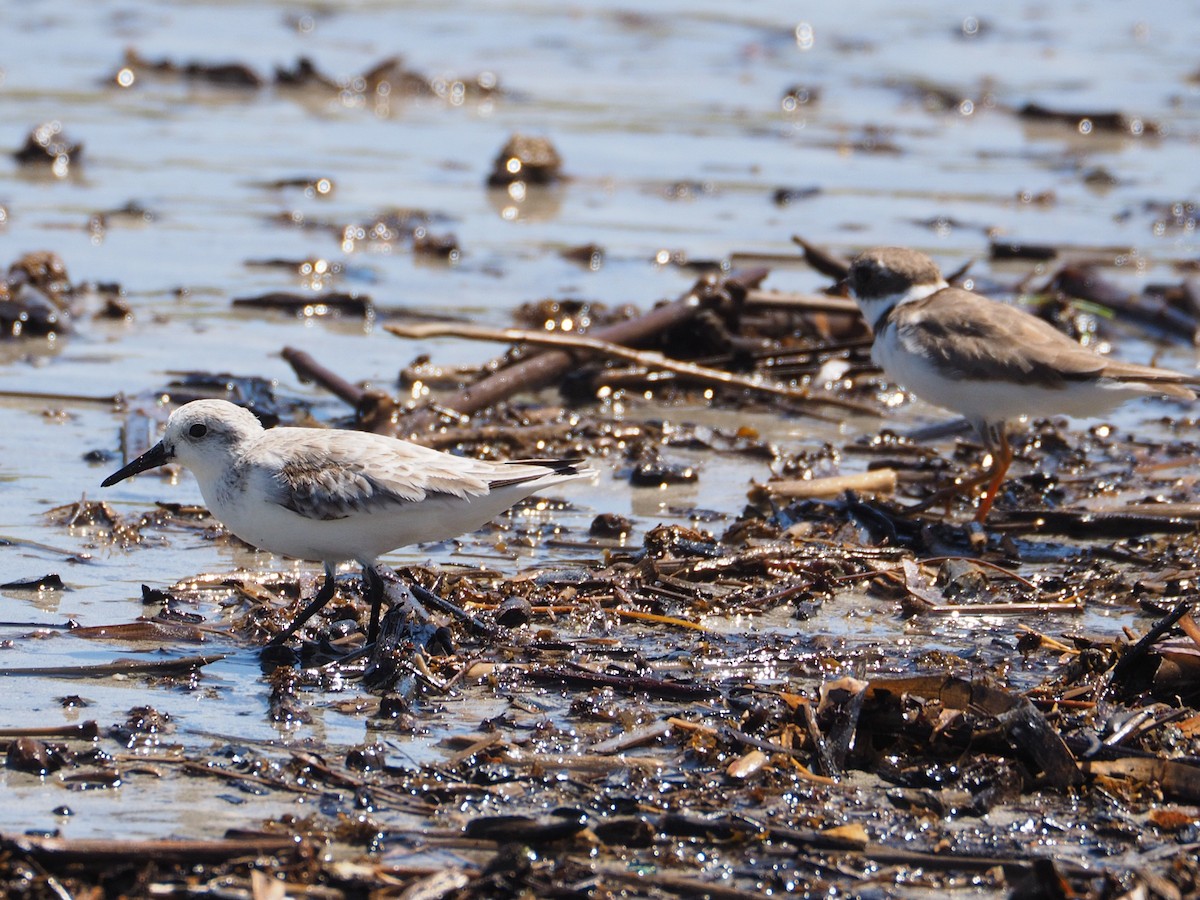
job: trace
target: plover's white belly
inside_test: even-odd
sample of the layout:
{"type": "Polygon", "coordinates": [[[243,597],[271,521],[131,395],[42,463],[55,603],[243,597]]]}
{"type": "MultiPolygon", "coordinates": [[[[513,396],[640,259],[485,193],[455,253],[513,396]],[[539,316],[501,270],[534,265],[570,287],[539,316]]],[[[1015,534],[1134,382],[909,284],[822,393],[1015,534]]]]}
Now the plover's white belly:
{"type": "Polygon", "coordinates": [[[929,403],[960,414],[972,421],[995,424],[1026,415],[1036,417],[1060,415],[1079,418],[1088,418],[1103,414],[1135,396],[1156,394],[1154,389],[1145,385],[1124,383],[1103,379],[1064,382],[1060,387],[1046,387],[1032,383],[950,377],[940,372],[927,357],[909,351],[897,340],[894,331],[873,345],[872,357],[892,381],[929,403]]]}

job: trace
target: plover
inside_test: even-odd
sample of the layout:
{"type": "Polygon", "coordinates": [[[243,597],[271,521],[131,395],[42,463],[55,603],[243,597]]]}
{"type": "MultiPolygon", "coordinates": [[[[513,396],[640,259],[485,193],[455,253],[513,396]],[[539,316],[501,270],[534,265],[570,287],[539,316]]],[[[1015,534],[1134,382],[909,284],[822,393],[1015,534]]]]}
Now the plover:
{"type": "Polygon", "coordinates": [[[383,586],[374,566],[379,555],[409,544],[440,541],[476,530],[519,501],[543,489],[595,474],[577,459],[493,462],[452,455],[401,440],[358,431],[289,427],[264,428],[251,412],[223,400],[197,400],[179,407],[170,415],[161,441],[102,482],[105,488],[140,472],[174,461],[193,472],[209,511],[235,535],[255,547],[285,556],[324,563],[325,578],[320,590],[288,627],[269,643],[280,645],[332,598],[336,563],[353,560],[362,565],[372,604],[368,641],[376,640],[383,586]]]}
{"type": "Polygon", "coordinates": [[[974,520],[985,521],[1013,458],[1007,436],[1007,423],[1022,415],[1039,416],[1062,415],[1081,418],[1095,417],[1136,396],[1156,395],[1194,401],[1192,386],[1200,384],[1200,376],[1109,360],[1085,348],[1044,321],[1014,307],[947,284],[933,260],[917,250],[885,247],[867,250],[852,261],[846,283],[874,332],[872,358],[891,380],[928,402],[965,416],[992,454],[992,467],[963,486],[967,491],[987,482],[974,520]]]}

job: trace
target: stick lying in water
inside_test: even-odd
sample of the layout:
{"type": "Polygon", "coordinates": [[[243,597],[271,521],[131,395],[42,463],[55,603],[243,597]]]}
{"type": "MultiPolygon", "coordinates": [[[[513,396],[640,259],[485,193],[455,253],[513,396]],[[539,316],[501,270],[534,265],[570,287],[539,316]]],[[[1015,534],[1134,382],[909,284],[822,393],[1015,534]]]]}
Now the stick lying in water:
{"type": "Polygon", "coordinates": [[[464,323],[438,323],[388,324],[384,329],[402,338],[423,338],[449,336],[469,339],[531,344],[628,360],[648,369],[667,371],[706,385],[750,391],[780,397],[803,404],[826,405],[872,414],[876,411],[860,404],[831,397],[814,397],[807,389],[790,387],[780,383],[743,376],[717,369],[671,358],[657,351],[639,350],[587,335],[512,328],[494,328],[464,323]]]}

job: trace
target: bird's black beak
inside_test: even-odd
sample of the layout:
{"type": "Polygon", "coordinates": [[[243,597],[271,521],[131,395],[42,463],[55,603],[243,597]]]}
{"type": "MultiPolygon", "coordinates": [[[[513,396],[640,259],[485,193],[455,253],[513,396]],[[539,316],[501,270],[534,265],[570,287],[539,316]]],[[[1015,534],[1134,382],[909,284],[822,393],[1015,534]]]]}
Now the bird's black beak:
{"type": "Polygon", "coordinates": [[[164,443],[159,442],[118,471],[104,479],[101,486],[108,487],[139,473],[169,463],[173,458],[174,454],[168,450],[164,443]]]}

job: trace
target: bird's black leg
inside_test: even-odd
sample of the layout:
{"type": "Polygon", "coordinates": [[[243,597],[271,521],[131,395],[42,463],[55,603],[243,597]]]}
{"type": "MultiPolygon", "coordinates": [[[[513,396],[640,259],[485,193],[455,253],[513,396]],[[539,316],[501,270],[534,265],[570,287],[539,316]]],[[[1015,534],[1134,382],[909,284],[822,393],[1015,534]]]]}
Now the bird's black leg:
{"type": "Polygon", "coordinates": [[[373,643],[378,639],[381,607],[384,593],[384,584],[381,577],[372,565],[363,565],[365,593],[364,599],[369,599],[371,603],[371,614],[367,638],[368,644],[373,643]]]}
{"type": "Polygon", "coordinates": [[[325,579],[320,589],[310,602],[290,624],[286,629],[275,636],[268,642],[267,647],[280,646],[305,623],[325,606],[333,598],[335,591],[335,574],[333,565],[325,564],[325,579]]]}

